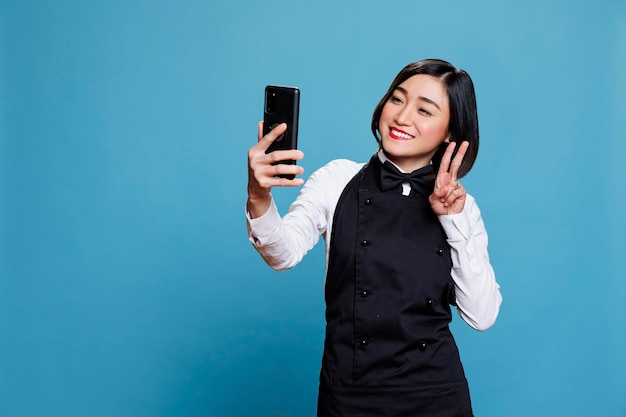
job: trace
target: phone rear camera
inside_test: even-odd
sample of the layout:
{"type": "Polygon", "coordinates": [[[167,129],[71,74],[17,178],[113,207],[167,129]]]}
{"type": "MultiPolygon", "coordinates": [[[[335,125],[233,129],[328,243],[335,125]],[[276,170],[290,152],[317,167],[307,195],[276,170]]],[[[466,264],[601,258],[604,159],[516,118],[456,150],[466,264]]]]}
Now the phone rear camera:
{"type": "Polygon", "coordinates": [[[266,111],[269,113],[273,113],[275,112],[276,104],[276,92],[272,92],[267,95],[266,100],[266,111]]]}

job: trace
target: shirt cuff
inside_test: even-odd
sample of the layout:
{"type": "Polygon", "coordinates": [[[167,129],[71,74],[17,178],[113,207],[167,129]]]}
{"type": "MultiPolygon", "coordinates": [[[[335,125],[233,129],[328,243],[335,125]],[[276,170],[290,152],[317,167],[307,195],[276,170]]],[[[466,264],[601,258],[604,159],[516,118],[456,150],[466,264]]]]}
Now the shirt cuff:
{"type": "Polygon", "coordinates": [[[267,211],[259,217],[252,219],[247,209],[245,210],[248,228],[249,240],[256,246],[262,246],[264,243],[264,238],[271,234],[275,229],[277,224],[280,222],[280,216],[276,205],[272,196],[270,194],[270,205],[267,211]]]}
{"type": "Polygon", "coordinates": [[[468,240],[471,235],[471,227],[469,219],[466,212],[462,211],[461,213],[455,214],[438,216],[440,222],[446,233],[449,240],[453,241],[468,240]]]}

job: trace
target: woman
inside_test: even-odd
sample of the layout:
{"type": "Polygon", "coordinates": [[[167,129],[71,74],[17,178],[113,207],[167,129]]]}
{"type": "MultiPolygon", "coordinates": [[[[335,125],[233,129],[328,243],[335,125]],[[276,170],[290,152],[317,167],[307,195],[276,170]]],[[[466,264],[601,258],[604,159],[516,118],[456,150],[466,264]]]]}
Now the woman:
{"type": "Polygon", "coordinates": [[[429,59],[409,64],[401,70],[375,109],[372,120],[372,131],[380,147],[366,165],[342,159],[333,161],[312,174],[285,216],[281,219],[270,193],[272,186],[296,186],[304,184],[301,179],[276,178],[277,174],[303,174],[300,165],[272,164],[279,160],[302,160],[303,152],[296,150],[265,153],[266,148],[287,128],[283,124],[262,138],[262,121],[259,125],[259,141],[249,152],[249,172],[247,214],[249,237],[255,248],[273,269],[282,270],[295,266],[323,235],[326,246],[326,332],[318,398],[318,416],[472,416],[470,395],[456,345],[449,329],[452,305],[469,325],[478,330],[486,330],[495,322],[502,299],[488,256],[486,231],[477,205],[458,180],[470,170],[477,155],[479,141],[476,103],[473,84],[468,74],[441,60],[429,59]]]}

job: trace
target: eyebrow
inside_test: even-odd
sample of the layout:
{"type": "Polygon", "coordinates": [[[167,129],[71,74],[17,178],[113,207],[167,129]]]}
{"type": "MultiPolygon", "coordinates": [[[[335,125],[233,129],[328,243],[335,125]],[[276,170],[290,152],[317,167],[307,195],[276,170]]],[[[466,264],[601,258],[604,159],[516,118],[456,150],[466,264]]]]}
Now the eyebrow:
{"type": "MultiPolygon", "coordinates": [[[[417,98],[433,105],[438,109],[441,110],[441,109],[438,104],[434,101],[428,98],[423,96],[420,96],[417,98]]],[[[404,94],[407,95],[408,95],[408,91],[402,87],[399,86],[395,88],[404,94]]]]}

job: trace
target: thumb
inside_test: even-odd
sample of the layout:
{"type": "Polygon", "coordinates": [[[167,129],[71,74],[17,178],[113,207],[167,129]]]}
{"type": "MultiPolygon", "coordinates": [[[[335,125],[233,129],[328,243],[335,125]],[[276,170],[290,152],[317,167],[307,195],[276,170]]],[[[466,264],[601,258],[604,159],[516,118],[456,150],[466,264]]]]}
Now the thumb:
{"type": "Polygon", "coordinates": [[[264,122],[260,121],[258,125],[258,138],[259,142],[267,142],[267,146],[268,146],[284,133],[287,129],[287,124],[283,123],[276,125],[270,128],[269,132],[263,136],[264,128],[264,122]]]}

